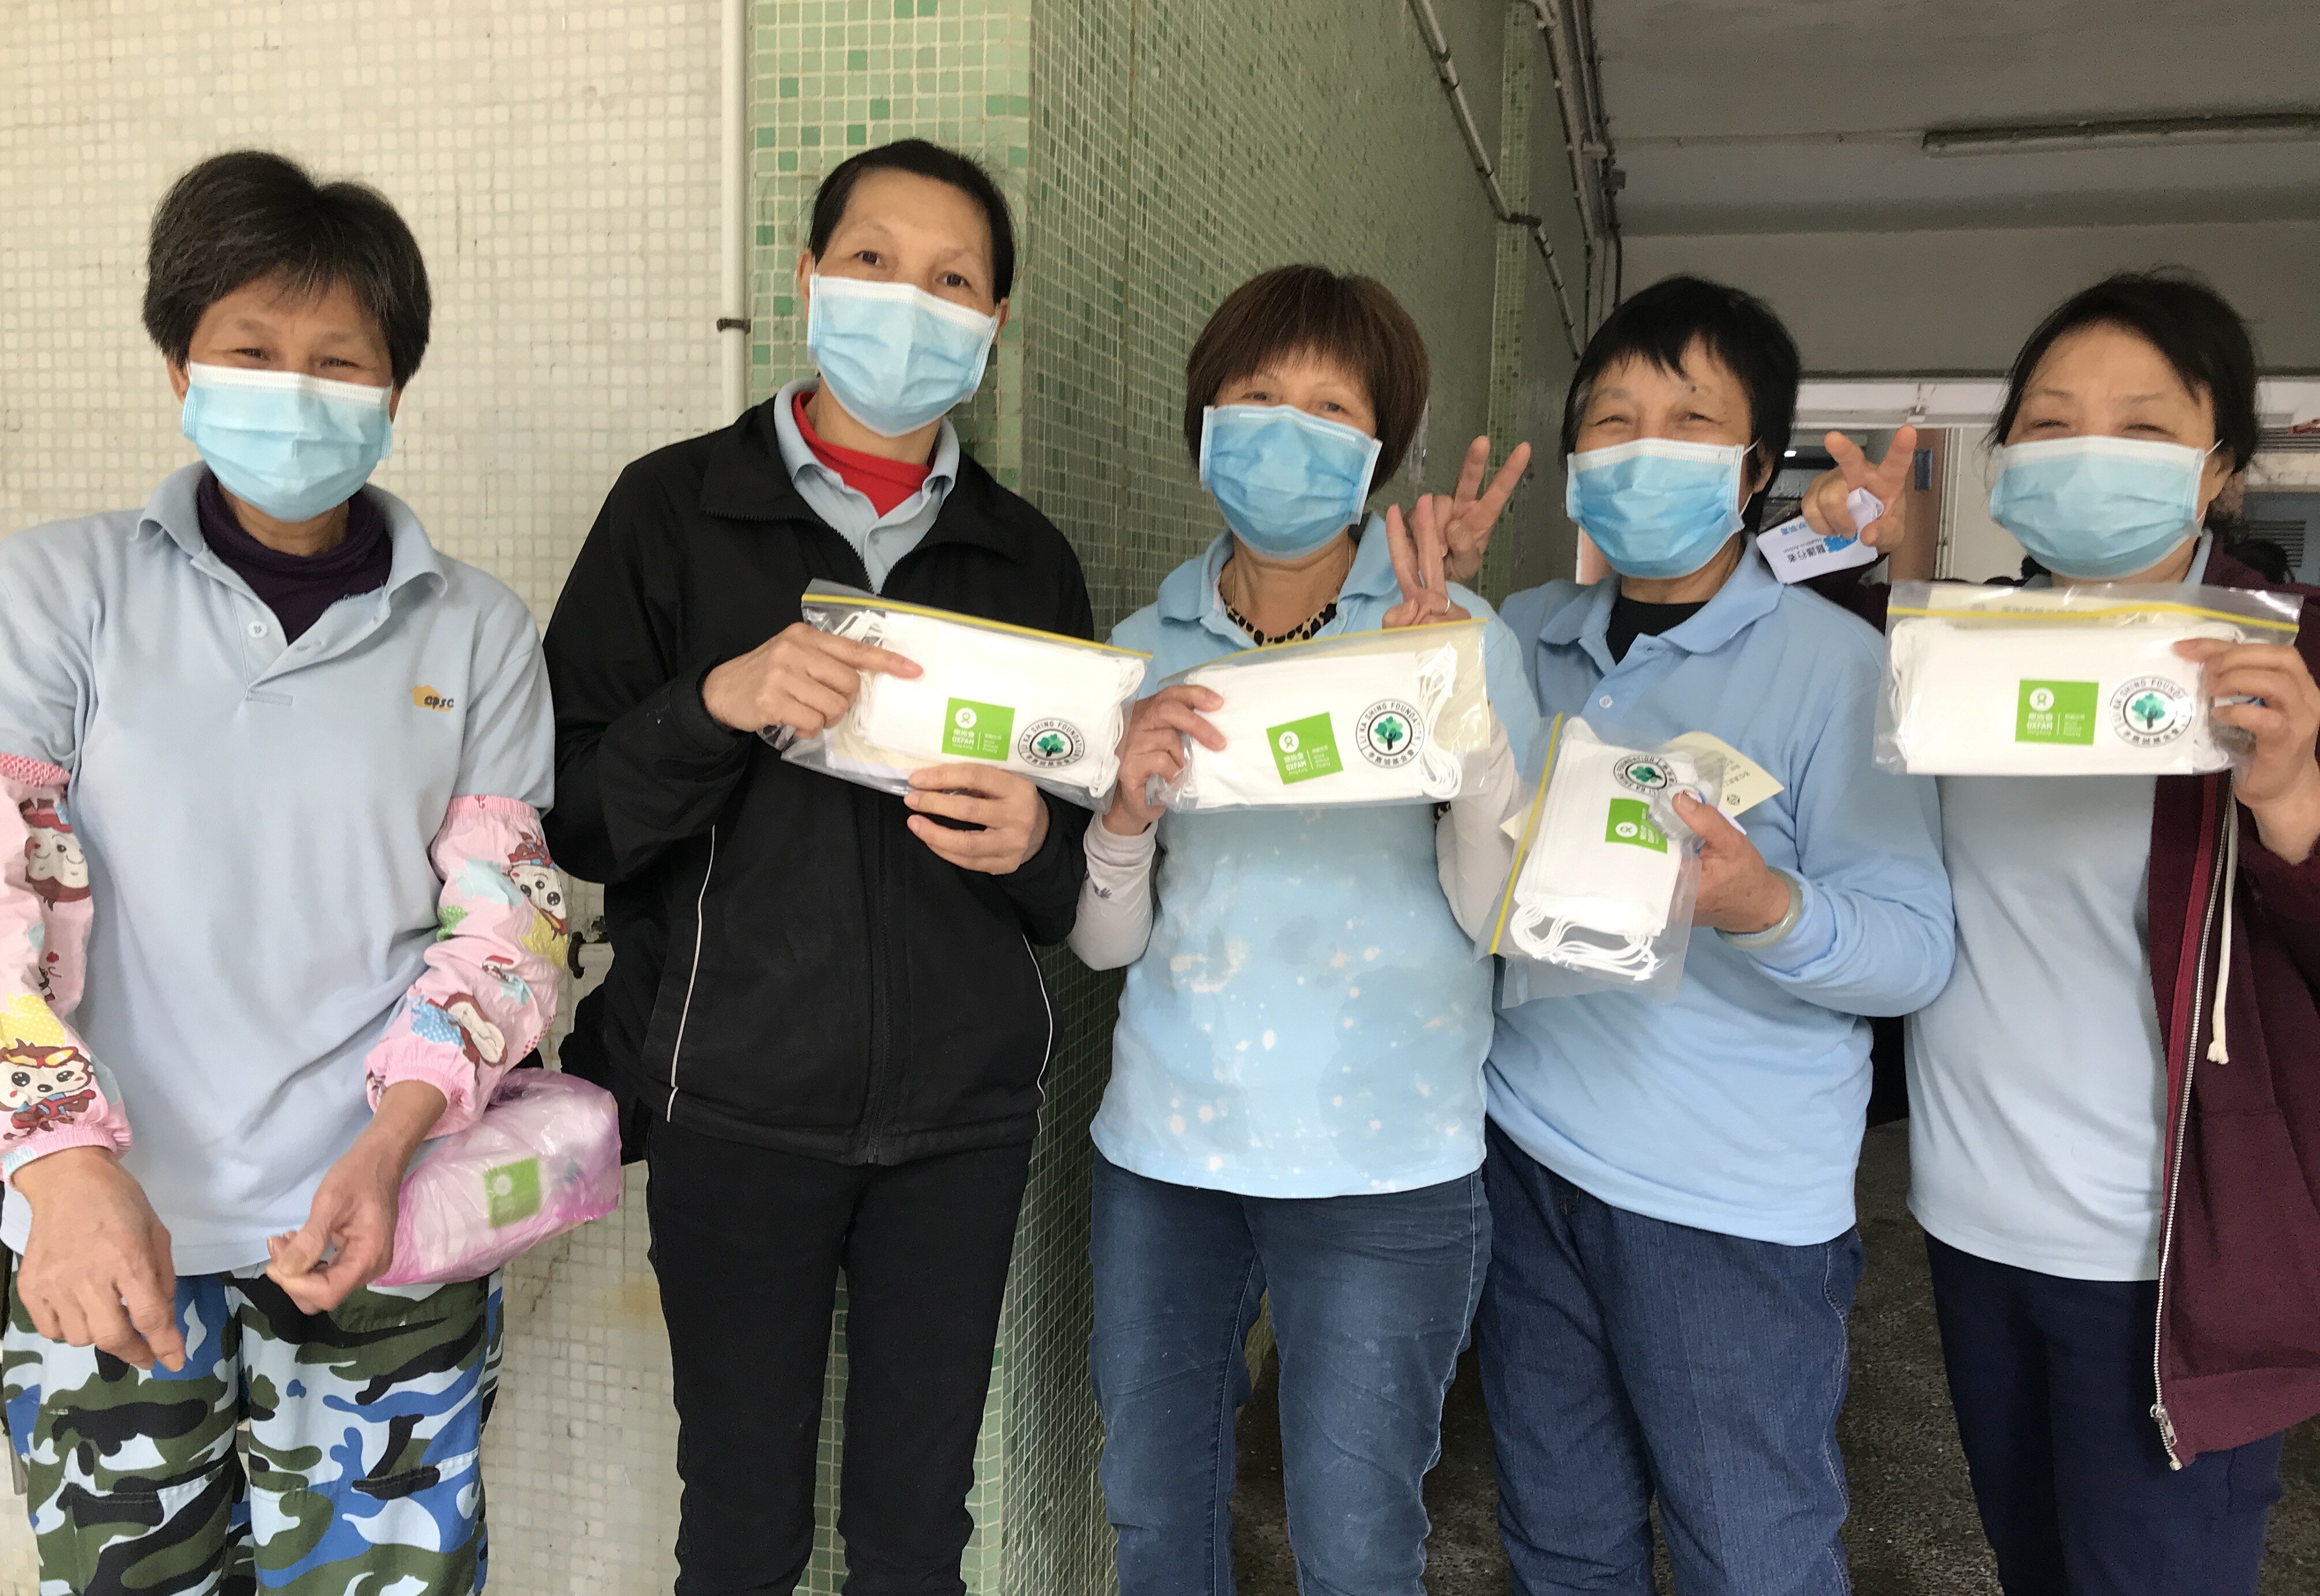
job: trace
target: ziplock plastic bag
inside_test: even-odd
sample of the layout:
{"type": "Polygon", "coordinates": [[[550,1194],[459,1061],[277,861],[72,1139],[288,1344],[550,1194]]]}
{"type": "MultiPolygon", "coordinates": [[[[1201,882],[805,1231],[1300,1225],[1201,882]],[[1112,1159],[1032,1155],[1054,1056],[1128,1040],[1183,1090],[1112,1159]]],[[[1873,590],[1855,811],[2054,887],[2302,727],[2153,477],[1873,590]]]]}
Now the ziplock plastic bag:
{"type": "Polygon", "coordinates": [[[425,1145],[421,1159],[405,1174],[401,1192],[392,1270],[376,1283],[386,1285],[434,1284],[480,1278],[540,1242],[611,1213],[621,1199],[621,1172],[618,1105],[610,1093],[575,1076],[524,1067],[505,1075],[476,1125],[425,1145]]]}
{"type": "Polygon", "coordinates": [[[1921,775],[2185,775],[2225,769],[2250,746],[2243,733],[2212,721],[2202,667],[2176,654],[2175,644],[2198,638],[2242,642],[2293,640],[2302,602],[2295,597],[2251,590],[2179,585],[2102,585],[2041,589],[1912,581],[1894,585],[1889,612],[1886,687],[1880,708],[1875,759],[1884,768],[1921,775]]]}
{"type": "Polygon", "coordinates": [[[1674,794],[1687,791],[1712,807],[1721,800],[1721,761],[1692,748],[1630,748],[1602,740],[1582,719],[1558,716],[1550,727],[1540,786],[1521,832],[1506,893],[1483,951],[1507,959],[1502,997],[1508,1003],[1603,989],[1669,994],[1680,984],[1699,882],[1698,838],[1672,808],[1674,794]]]}
{"type": "Polygon", "coordinates": [[[1209,812],[1258,807],[1307,808],[1445,802],[1463,788],[1465,757],[1490,746],[1491,719],[1484,673],[1482,621],[1470,621],[1330,637],[1237,652],[1184,672],[1170,681],[1210,688],[1224,700],[1206,716],[1228,741],[1224,750],[1212,750],[1187,737],[1185,766],[1175,782],[1160,784],[1161,797],[1171,810],[1209,812]]]}
{"type": "Polygon", "coordinates": [[[1110,646],[885,599],[829,583],[815,582],[806,591],[802,607],[805,620],[826,631],[898,653],[921,666],[925,674],[914,679],[864,671],[859,693],[845,718],[819,736],[797,739],[783,749],[784,759],[887,792],[905,793],[911,772],[935,765],[982,760],[1017,773],[1069,802],[1101,808],[1117,780],[1119,747],[1149,657],[1110,646]]]}

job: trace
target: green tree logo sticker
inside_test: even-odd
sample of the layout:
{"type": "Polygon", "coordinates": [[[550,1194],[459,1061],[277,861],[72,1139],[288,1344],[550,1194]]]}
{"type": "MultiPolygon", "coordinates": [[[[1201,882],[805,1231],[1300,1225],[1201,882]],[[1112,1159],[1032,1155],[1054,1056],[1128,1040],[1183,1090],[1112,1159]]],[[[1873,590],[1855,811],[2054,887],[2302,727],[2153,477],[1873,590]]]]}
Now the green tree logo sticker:
{"type": "Polygon", "coordinates": [[[2156,748],[2178,739],[2189,730],[2197,718],[2198,702],[2189,685],[2170,676],[2146,676],[2124,682],[2110,697],[2110,724],[2116,739],[2132,748],[2156,748]]]}
{"type": "Polygon", "coordinates": [[[1415,706],[1399,700],[1382,700],[1367,707],[1356,723],[1355,745],[1367,762],[1382,768],[1397,768],[1409,762],[1416,755],[1420,743],[1423,721],[1415,706]]]}
{"type": "Polygon", "coordinates": [[[1025,728],[1016,743],[1016,756],[1020,763],[1040,769],[1056,770],[1078,763],[1087,750],[1087,739],[1074,724],[1061,719],[1050,717],[1035,720],[1025,728]]]}

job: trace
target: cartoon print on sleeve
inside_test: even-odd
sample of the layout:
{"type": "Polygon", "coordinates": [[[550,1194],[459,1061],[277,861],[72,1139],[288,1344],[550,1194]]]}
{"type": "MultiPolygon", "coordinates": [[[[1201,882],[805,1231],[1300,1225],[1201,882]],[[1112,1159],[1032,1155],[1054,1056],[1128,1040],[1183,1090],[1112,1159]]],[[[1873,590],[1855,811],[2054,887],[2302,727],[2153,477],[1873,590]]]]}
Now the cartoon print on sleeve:
{"type": "Polygon", "coordinates": [[[566,892],[545,849],[536,812],[521,803],[493,796],[455,800],[430,852],[443,886],[438,903],[436,941],[426,950],[426,966],[366,1063],[372,1100],[400,1080],[421,1080],[442,1091],[448,1105],[433,1133],[447,1135],[472,1124],[506,1070],[534,1049],[554,1019],[566,892]]]}
{"type": "Polygon", "coordinates": [[[89,863],[71,828],[63,799],[70,775],[60,766],[0,752],[0,1178],[10,1177],[27,1162],[50,1152],[84,1145],[127,1151],[131,1138],[117,1088],[66,1020],[80,1000],[85,978],[85,951],[94,913],[89,863]]]}
{"type": "Polygon", "coordinates": [[[68,1045],[44,1048],[13,1043],[0,1047],[0,1109],[7,1112],[6,1139],[16,1139],[71,1124],[98,1104],[94,1062],[77,1047],[68,1045]]]}
{"type": "Polygon", "coordinates": [[[525,899],[551,923],[558,938],[567,934],[564,885],[539,838],[527,838],[507,861],[507,872],[525,899]]]}
{"type": "Polygon", "coordinates": [[[87,899],[91,894],[86,859],[75,835],[53,799],[27,802],[19,807],[28,833],[25,847],[25,875],[28,886],[50,906],[87,899]]]}

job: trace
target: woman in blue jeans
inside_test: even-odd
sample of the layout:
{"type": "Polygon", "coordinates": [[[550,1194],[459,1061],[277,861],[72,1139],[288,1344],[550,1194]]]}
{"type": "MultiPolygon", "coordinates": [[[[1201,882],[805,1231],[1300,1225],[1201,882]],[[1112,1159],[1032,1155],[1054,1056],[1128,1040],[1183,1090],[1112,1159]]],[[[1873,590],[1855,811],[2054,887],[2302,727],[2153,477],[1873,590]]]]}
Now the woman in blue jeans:
{"type": "MultiPolygon", "coordinates": [[[[1491,701],[1506,722],[1443,817],[1430,805],[1161,815],[1143,801],[1147,775],[1176,774],[1185,735],[1220,747],[1205,689],[1162,687],[1140,704],[1126,739],[1118,797],[1087,837],[1090,873],[1072,946],[1095,968],[1128,966],[1109,1090],[1095,1123],[1093,1380],[1108,1432],[1101,1472],[1124,1596],[1229,1592],[1235,1411],[1250,1394],[1244,1346],[1267,1296],[1278,1346],[1289,1528],[1304,1591],[1339,1596],[1420,1596],[1427,1522],[1420,1483],[1437,1455],[1440,1408],[1479,1297],[1491,1243],[1483,1190],[1482,1063],[1491,1036],[1491,980],[1462,927],[1492,894],[1507,859],[1497,828],[1515,799],[1515,760],[1536,721],[1511,636],[1490,617],[1485,645],[1491,701]]],[[[1259,644],[1490,614],[1482,601],[1442,579],[1446,537],[1493,518],[1523,465],[1523,450],[1479,500],[1480,445],[1448,515],[1421,500],[1413,538],[1397,512],[1358,525],[1371,482],[1396,469],[1416,430],[1427,390],[1426,349],[1406,312],[1375,282],[1296,266],[1262,275],[1227,298],[1188,361],[1185,436],[1231,530],[1172,574],[1112,640],[1155,655],[1150,681],[1259,644]]]]}

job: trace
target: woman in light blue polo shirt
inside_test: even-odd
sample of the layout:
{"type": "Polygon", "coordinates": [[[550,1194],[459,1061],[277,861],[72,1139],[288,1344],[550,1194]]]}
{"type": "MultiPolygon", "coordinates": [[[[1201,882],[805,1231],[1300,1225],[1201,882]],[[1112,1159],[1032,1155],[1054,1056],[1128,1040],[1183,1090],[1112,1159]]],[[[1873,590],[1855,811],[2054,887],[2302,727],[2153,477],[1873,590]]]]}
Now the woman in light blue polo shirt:
{"type": "Polygon", "coordinates": [[[1596,331],[1575,372],[1563,422],[1572,511],[1613,569],[1594,585],[1558,581],[1510,596],[1505,608],[1543,712],[1578,714],[1648,746],[1694,730],[1720,737],[1780,784],[1735,823],[1687,796],[1675,807],[1702,837],[1700,884],[1681,989],[1660,1002],[1619,991],[1544,999],[1503,1009],[1488,1069],[1493,1264],[1476,1331],[1501,1487],[1500,1523],[1518,1591],[1650,1588],[1654,1505],[1686,1596],[1837,1596],[1850,1588],[1839,1534],[1847,1505],[1835,1430],[1847,1380],[1846,1319],[1862,1258],[1853,1185],[1870,1090],[1869,1015],[1908,1012],[1941,989],[1953,954],[1951,899],[1935,839],[1932,784],[1878,770],[1870,757],[1883,650],[1878,635],[1815,594],[1780,584],[1748,539],[1791,428],[1799,363],[1794,342],[1763,303],[1721,285],[1673,277],[1628,297],[1596,331]]]}
{"type": "Polygon", "coordinates": [[[430,298],[417,242],[384,197],[352,183],[320,185],[282,157],[247,150],[207,159],[178,179],[154,217],[143,312],[200,460],[165,478],[143,507],[35,527],[0,543],[0,1084],[4,1240],[16,1254],[5,1346],[8,1431],[29,1473],[44,1589],[393,1588],[460,1596],[483,1583],[479,1444],[499,1329],[496,1279],[372,1289],[394,1262],[400,1183],[421,1141],[467,1127],[552,1020],[565,924],[539,821],[549,800],[552,728],[536,634],[521,601],[489,576],[436,552],[411,509],[365,482],[389,449],[393,414],[427,347],[430,298]],[[246,1421],[249,1474],[235,1459],[246,1421]]]}
{"type": "MultiPolygon", "coordinates": [[[[1125,748],[1118,798],[1087,838],[1090,873],[1072,946],[1094,967],[1130,966],[1115,1039],[1113,1077],[1095,1124],[1093,1377],[1108,1434],[1101,1472],[1125,1596],[1228,1590],[1234,1412],[1249,1393],[1243,1346],[1267,1294],[1282,1360],[1282,1424],[1292,1546],[1313,1590],[1419,1596],[1427,1523],[1419,1485],[1438,1453],[1439,1410],[1481,1290],[1490,1234],[1482,1188],[1482,1062],[1492,1032],[1491,974],[1464,929],[1498,887],[1507,856],[1496,828],[1515,803],[1515,763],[1536,721],[1512,638],[1473,594],[1444,583],[1437,504],[1422,501],[1414,539],[1395,513],[1355,530],[1371,482],[1399,467],[1427,395],[1425,346],[1405,311],[1374,281],[1291,266],[1258,277],[1225,300],[1188,359],[1185,436],[1231,530],[1163,581],[1156,602],[1122,622],[1112,640],[1153,654],[1152,681],[1255,645],[1482,615],[1491,703],[1504,721],[1488,770],[1440,819],[1429,806],[1159,815],[1143,802],[1146,776],[1177,772],[1183,735],[1219,747],[1205,689],[1163,687],[1138,707],[1125,748]]],[[[1521,470],[1518,458],[1482,498],[1463,497],[1450,518],[1492,518],[1521,470]]]]}

